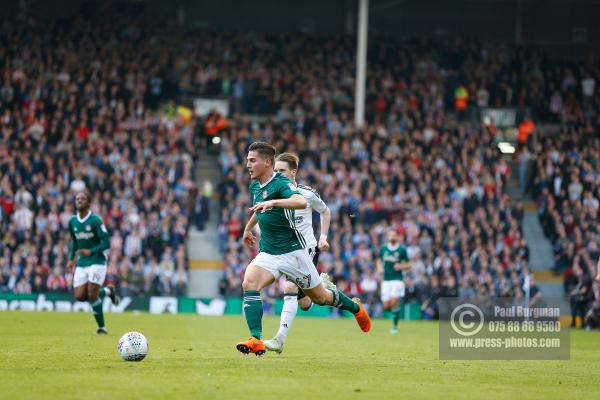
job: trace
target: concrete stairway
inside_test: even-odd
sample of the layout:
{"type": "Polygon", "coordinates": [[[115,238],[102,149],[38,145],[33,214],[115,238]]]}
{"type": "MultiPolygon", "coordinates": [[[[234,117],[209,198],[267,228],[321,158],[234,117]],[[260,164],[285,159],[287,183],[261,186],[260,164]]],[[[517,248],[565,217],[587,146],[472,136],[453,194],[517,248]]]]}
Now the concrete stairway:
{"type": "Polygon", "coordinates": [[[534,271],[549,271],[554,265],[553,251],[551,243],[545,236],[539,221],[537,209],[536,205],[532,202],[525,202],[525,213],[523,225],[523,233],[529,245],[530,251],[530,268],[534,271]]]}
{"type": "Polygon", "coordinates": [[[190,230],[187,244],[190,263],[190,279],[188,287],[188,296],[195,297],[211,298],[218,295],[218,283],[223,273],[223,258],[219,250],[218,221],[220,216],[216,190],[221,178],[218,156],[209,154],[204,150],[200,150],[198,159],[195,166],[196,183],[202,189],[205,182],[210,182],[214,188],[210,204],[209,219],[203,231],[198,231],[194,226],[190,230]]]}
{"type": "Polygon", "coordinates": [[[522,202],[524,205],[525,213],[523,223],[523,234],[529,246],[530,252],[530,262],[529,266],[534,275],[539,286],[546,298],[558,299],[562,302],[563,297],[562,278],[554,275],[551,269],[554,264],[553,250],[551,243],[545,236],[538,217],[538,210],[537,206],[528,193],[524,193],[519,189],[518,172],[518,162],[511,161],[509,162],[511,169],[511,177],[508,182],[506,190],[508,194],[513,202],[522,202]]]}

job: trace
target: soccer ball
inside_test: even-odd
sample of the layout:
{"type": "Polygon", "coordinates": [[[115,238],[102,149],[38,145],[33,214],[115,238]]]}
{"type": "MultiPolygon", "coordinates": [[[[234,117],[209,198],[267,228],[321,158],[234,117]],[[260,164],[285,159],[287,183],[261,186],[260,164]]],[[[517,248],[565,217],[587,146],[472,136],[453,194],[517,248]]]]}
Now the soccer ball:
{"type": "Polygon", "coordinates": [[[126,361],[140,361],[144,359],[148,352],[148,342],[145,336],[138,332],[127,332],[119,339],[118,346],[118,351],[122,359],[126,361]]]}

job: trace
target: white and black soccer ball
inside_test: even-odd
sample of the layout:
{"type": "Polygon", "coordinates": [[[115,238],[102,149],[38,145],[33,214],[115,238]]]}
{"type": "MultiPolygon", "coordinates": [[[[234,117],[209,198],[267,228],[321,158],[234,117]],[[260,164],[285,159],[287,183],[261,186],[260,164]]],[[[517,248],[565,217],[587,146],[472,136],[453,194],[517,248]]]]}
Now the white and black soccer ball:
{"type": "Polygon", "coordinates": [[[138,332],[127,332],[119,339],[118,346],[118,352],[122,359],[126,361],[142,361],[146,356],[149,348],[147,339],[144,335],[138,332]]]}

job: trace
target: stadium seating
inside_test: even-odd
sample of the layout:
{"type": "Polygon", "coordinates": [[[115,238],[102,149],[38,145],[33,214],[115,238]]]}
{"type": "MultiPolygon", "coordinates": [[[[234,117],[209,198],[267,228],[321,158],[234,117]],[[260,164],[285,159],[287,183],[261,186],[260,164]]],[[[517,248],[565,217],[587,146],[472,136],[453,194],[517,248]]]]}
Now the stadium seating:
{"type": "Polygon", "coordinates": [[[600,148],[597,132],[584,126],[571,126],[569,135],[567,131],[559,137],[549,139],[537,149],[534,165],[533,180],[533,191],[538,203],[540,221],[546,235],[552,243],[555,257],[554,272],[563,275],[565,295],[570,298],[573,317],[579,316],[584,320],[586,313],[594,317],[588,322],[597,328],[600,314],[600,293],[597,285],[592,286],[592,277],[596,276],[596,264],[600,258],[599,206],[600,194],[600,177],[598,159],[600,148]],[[582,296],[577,293],[583,289],[586,293],[582,296]]]}
{"type": "MultiPolygon", "coordinates": [[[[414,124],[414,130],[392,134],[387,133],[389,126],[371,126],[362,131],[355,131],[348,120],[339,128],[344,134],[328,132],[328,120],[315,121],[310,134],[289,132],[287,128],[298,120],[274,120],[259,129],[259,138],[277,143],[280,151],[297,151],[301,158],[300,179],[316,188],[332,210],[332,221],[330,235],[331,251],[321,255],[319,269],[332,275],[337,283],[356,296],[373,290],[370,284],[375,272],[375,259],[384,233],[391,228],[401,231],[413,262],[413,275],[416,288],[415,302],[423,302],[435,296],[467,296],[478,293],[506,296],[522,296],[522,279],[528,264],[528,247],[520,232],[523,212],[521,204],[513,204],[503,190],[508,172],[505,162],[487,143],[488,139],[477,129],[448,133],[439,126],[422,127],[433,131],[429,139],[418,130],[422,128],[414,124]],[[439,293],[430,286],[431,276],[439,277],[439,293]]],[[[220,188],[223,211],[220,230],[227,267],[223,289],[225,294],[239,293],[239,285],[245,265],[253,254],[238,241],[248,216],[245,205],[249,202],[245,166],[239,162],[224,166],[228,171],[220,188]]],[[[254,136],[245,134],[253,128],[240,120],[225,140],[225,153],[228,160],[243,160],[247,146],[254,136]]]]}
{"type": "Polygon", "coordinates": [[[141,58],[133,60],[131,70],[120,69],[127,47],[114,48],[115,42],[105,41],[109,25],[92,26],[77,20],[69,27],[39,25],[34,21],[16,21],[7,26],[2,38],[2,85],[0,92],[2,115],[0,145],[0,229],[1,234],[0,290],[22,293],[71,290],[72,274],[66,272],[69,236],[66,225],[74,210],[74,197],[77,190],[88,189],[94,196],[92,207],[104,220],[111,233],[111,252],[107,281],[118,286],[122,294],[185,294],[187,282],[186,238],[197,190],[193,181],[194,126],[181,124],[166,111],[156,108],[157,86],[147,82],[141,58]],[[57,37],[64,46],[45,46],[57,37]]]}
{"type": "MultiPolygon", "coordinates": [[[[374,262],[385,231],[391,227],[401,232],[413,260],[411,301],[433,305],[438,296],[470,297],[477,295],[522,296],[523,275],[528,269],[528,246],[522,235],[523,206],[506,195],[509,163],[493,148],[488,130],[464,120],[449,128],[445,120],[454,103],[454,89],[462,84],[468,93],[467,110],[490,105],[529,108],[536,121],[561,123],[568,128],[563,138],[533,147],[536,195],[542,205],[544,226],[557,245],[557,268],[571,267],[576,253],[590,275],[598,247],[598,150],[598,68],[593,62],[575,71],[568,62],[552,61],[541,51],[459,38],[433,40],[425,38],[370,40],[365,129],[355,130],[352,121],[355,46],[352,37],[341,35],[279,35],[185,30],[168,21],[110,17],[93,23],[77,17],[65,25],[20,18],[6,25],[2,39],[0,101],[2,106],[0,146],[0,224],[3,232],[0,265],[0,290],[20,292],[69,289],[72,277],[64,272],[68,240],[64,227],[73,210],[72,195],[83,187],[94,192],[94,207],[105,219],[113,235],[108,281],[118,285],[122,293],[184,294],[187,281],[185,239],[197,199],[193,170],[201,120],[179,121],[168,101],[199,95],[228,98],[234,114],[223,137],[220,161],[224,179],[219,188],[221,211],[219,231],[226,267],[220,289],[224,295],[239,295],[243,269],[253,254],[238,241],[248,216],[248,176],[243,165],[248,144],[254,140],[269,140],[281,151],[296,151],[301,159],[300,179],[318,190],[332,210],[331,251],[322,255],[318,269],[332,273],[338,285],[366,299],[375,313],[379,308],[374,291],[374,262]],[[552,178],[562,175],[565,194],[554,193],[552,178]],[[557,209],[570,210],[560,223],[557,209]],[[248,114],[265,116],[250,120],[248,114]]],[[[424,310],[426,316],[435,313],[435,307],[424,310]]]]}

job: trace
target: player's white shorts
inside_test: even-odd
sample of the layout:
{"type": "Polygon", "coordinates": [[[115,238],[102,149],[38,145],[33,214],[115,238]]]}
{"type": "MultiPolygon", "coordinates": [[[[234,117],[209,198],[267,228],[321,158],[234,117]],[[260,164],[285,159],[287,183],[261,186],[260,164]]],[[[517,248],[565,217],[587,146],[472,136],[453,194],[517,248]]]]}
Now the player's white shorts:
{"type": "Polygon", "coordinates": [[[268,271],[277,279],[283,274],[292,282],[302,289],[312,289],[321,283],[318,273],[308,252],[304,249],[300,249],[292,252],[279,255],[273,255],[262,252],[259,253],[251,263],[268,271]]]}
{"type": "Polygon", "coordinates": [[[83,285],[89,282],[102,286],[104,282],[106,276],[107,270],[107,265],[96,264],[86,267],[76,267],[73,279],[73,287],[75,288],[83,285]]]}
{"type": "Polygon", "coordinates": [[[401,280],[389,280],[381,282],[381,298],[382,302],[386,302],[392,299],[400,298],[405,296],[405,283],[401,280]]]}

